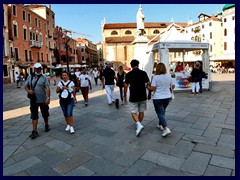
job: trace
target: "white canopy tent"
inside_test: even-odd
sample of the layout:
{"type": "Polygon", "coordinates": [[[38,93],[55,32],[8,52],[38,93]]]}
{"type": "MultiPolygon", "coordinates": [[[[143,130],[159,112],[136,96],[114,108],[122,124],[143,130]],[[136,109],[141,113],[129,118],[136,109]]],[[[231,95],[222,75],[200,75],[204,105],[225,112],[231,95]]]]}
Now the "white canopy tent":
{"type": "MultiPolygon", "coordinates": [[[[153,44],[151,49],[150,51],[151,53],[158,52],[159,56],[159,60],[166,65],[167,71],[168,73],[170,69],[169,62],[169,52],[183,52],[183,63],[184,61],[184,56],[185,52],[190,51],[198,50],[202,50],[202,60],[203,68],[210,76],[209,61],[209,43],[201,42],[197,42],[192,40],[188,37],[177,30],[176,27],[182,28],[174,23],[173,23],[168,27],[167,27],[165,32],[160,34],[160,39],[157,43],[153,44]]],[[[208,82],[208,86],[206,87],[209,87],[209,79],[208,82]]],[[[150,54],[150,58],[153,57],[150,54]]],[[[151,63],[153,61],[149,59],[151,63]]],[[[210,78],[209,76],[208,79],[210,78]]]]}

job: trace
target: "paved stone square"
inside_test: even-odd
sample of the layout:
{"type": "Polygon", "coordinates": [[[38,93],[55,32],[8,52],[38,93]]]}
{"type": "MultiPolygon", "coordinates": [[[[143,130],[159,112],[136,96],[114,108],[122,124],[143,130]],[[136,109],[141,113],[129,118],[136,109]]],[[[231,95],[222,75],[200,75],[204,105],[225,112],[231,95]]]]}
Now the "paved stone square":
{"type": "MultiPolygon", "coordinates": [[[[84,106],[82,95],[78,93],[77,97],[78,101],[73,111],[75,134],[69,134],[65,132],[65,123],[56,92],[56,88],[51,81],[51,96],[49,124],[51,129],[48,133],[44,132],[44,123],[40,114],[38,130],[40,136],[33,140],[29,138],[32,128],[30,117],[29,103],[24,88],[17,89],[15,84],[3,85],[3,176],[10,176],[235,176],[235,74],[212,74],[211,91],[205,91],[197,96],[190,95],[190,91],[175,93],[175,99],[170,104],[167,109],[166,115],[172,134],[165,138],[160,137],[162,132],[156,128],[158,121],[153,105],[152,100],[148,101],[143,124],[145,128],[140,137],[135,137],[135,128],[128,105],[121,105],[119,109],[108,105],[105,90],[102,90],[100,85],[94,86],[90,92],[89,107],[84,106]]],[[[120,97],[116,86],[115,93],[116,97],[120,97]]]]}

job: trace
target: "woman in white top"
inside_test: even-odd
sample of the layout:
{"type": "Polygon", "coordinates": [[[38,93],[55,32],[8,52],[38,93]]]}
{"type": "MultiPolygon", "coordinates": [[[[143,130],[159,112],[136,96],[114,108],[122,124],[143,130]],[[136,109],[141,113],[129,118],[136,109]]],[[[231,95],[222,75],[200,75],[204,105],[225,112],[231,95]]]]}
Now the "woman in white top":
{"type": "Polygon", "coordinates": [[[156,71],[155,76],[153,76],[151,84],[147,87],[150,91],[154,91],[153,99],[153,103],[155,108],[155,110],[159,119],[159,124],[157,127],[161,130],[163,130],[163,132],[162,136],[165,137],[171,133],[170,129],[167,127],[167,123],[165,117],[165,112],[168,105],[172,99],[171,93],[171,89],[174,89],[175,85],[174,86],[173,81],[171,75],[166,73],[166,67],[163,63],[159,63],[156,68],[156,71]]]}
{"type": "Polygon", "coordinates": [[[59,95],[60,99],[60,105],[66,120],[67,126],[65,130],[66,131],[70,131],[71,135],[72,134],[75,132],[73,126],[73,111],[74,103],[73,92],[75,92],[75,86],[74,82],[69,80],[69,74],[65,71],[62,72],[61,78],[62,80],[58,83],[56,91],[56,92],[61,94],[59,95]]]}

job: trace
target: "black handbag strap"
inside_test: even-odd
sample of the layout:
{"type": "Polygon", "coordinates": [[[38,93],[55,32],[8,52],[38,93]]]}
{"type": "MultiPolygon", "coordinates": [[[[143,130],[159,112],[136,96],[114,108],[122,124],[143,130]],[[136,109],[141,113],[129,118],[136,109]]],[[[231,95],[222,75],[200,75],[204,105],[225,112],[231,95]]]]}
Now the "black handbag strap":
{"type": "Polygon", "coordinates": [[[33,90],[35,89],[33,88],[35,88],[38,81],[42,75],[41,73],[38,77],[38,78],[35,82],[35,83],[33,87],[32,86],[33,74],[31,77],[30,89],[33,90]]]}

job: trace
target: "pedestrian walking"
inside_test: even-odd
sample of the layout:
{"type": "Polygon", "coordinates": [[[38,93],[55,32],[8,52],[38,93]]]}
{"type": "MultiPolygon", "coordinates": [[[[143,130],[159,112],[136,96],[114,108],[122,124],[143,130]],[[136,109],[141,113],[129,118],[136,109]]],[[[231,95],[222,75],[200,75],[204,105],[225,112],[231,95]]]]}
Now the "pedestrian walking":
{"type": "Polygon", "coordinates": [[[49,83],[50,86],[50,73],[47,69],[45,75],[46,76],[49,83]]]}
{"type": "Polygon", "coordinates": [[[167,74],[167,72],[165,64],[161,63],[159,63],[156,68],[156,70],[155,74],[152,79],[151,86],[150,84],[147,88],[151,91],[154,91],[153,100],[154,108],[159,120],[159,124],[157,126],[159,129],[163,131],[162,136],[163,137],[165,137],[171,133],[170,129],[167,126],[167,122],[165,116],[166,109],[168,105],[172,99],[171,92],[175,87],[172,78],[170,74],[167,74]]]}
{"type": "Polygon", "coordinates": [[[19,75],[18,72],[15,72],[15,79],[17,87],[17,88],[21,88],[20,87],[19,75]]]}
{"type": "Polygon", "coordinates": [[[45,132],[47,132],[50,130],[48,122],[49,113],[50,95],[50,91],[49,84],[47,78],[43,75],[42,74],[42,67],[40,63],[36,63],[35,65],[34,63],[34,73],[29,76],[25,84],[25,89],[27,92],[30,99],[30,106],[31,116],[33,128],[32,132],[30,136],[33,139],[39,136],[37,128],[39,116],[38,115],[38,110],[40,106],[41,113],[45,123],[45,132]]]}
{"type": "Polygon", "coordinates": [[[149,79],[146,72],[142,70],[139,69],[139,61],[135,59],[134,58],[131,62],[132,71],[128,72],[126,75],[124,87],[124,99],[126,103],[127,94],[128,86],[130,90],[130,95],[129,99],[130,105],[131,114],[133,119],[136,124],[136,137],[140,136],[141,133],[144,128],[145,127],[141,124],[143,120],[144,116],[144,112],[147,108],[146,100],[147,100],[146,86],[149,85],[149,79]]]}
{"type": "Polygon", "coordinates": [[[24,85],[24,74],[22,69],[21,68],[19,75],[20,87],[23,87],[24,85]]]}
{"type": "Polygon", "coordinates": [[[100,86],[102,85],[102,81],[103,73],[103,69],[100,65],[98,72],[99,70],[99,74],[100,86]]]}
{"type": "Polygon", "coordinates": [[[99,73],[97,69],[98,68],[94,68],[94,70],[92,72],[94,78],[95,84],[96,86],[98,83],[98,81],[99,73]]]}
{"type": "Polygon", "coordinates": [[[53,69],[52,74],[54,82],[54,87],[56,84],[56,73],[53,69]]]}
{"type": "Polygon", "coordinates": [[[119,88],[120,95],[120,99],[121,99],[123,105],[123,94],[124,82],[126,74],[123,69],[123,66],[119,66],[118,69],[117,78],[117,82],[116,84],[119,88]]]}
{"type": "Polygon", "coordinates": [[[69,79],[69,74],[65,71],[63,71],[61,77],[62,80],[58,83],[57,87],[56,92],[59,93],[59,97],[60,101],[59,101],[63,114],[64,115],[67,126],[65,130],[66,131],[71,133],[72,134],[75,132],[73,126],[73,116],[74,98],[73,93],[75,90],[75,86],[74,82],[69,79]]]}
{"type": "MultiPolygon", "coordinates": [[[[73,82],[75,85],[75,89],[76,90],[76,86],[77,88],[79,85],[79,81],[74,71],[74,69],[71,69],[70,71],[69,78],[72,82],[73,80],[73,82]]],[[[74,90],[73,95],[74,99],[74,103],[77,103],[76,92],[77,91],[75,91],[74,90]]]]}
{"type": "Polygon", "coordinates": [[[88,74],[87,73],[85,68],[83,68],[82,73],[79,77],[80,84],[80,88],[83,96],[85,105],[88,106],[88,101],[89,87],[91,91],[92,88],[90,78],[88,74]]]}
{"type": "Polygon", "coordinates": [[[199,80],[200,82],[202,71],[201,73],[200,67],[200,63],[198,62],[196,62],[195,66],[192,71],[191,73],[192,79],[192,90],[191,94],[196,94],[197,96],[200,88],[199,87],[199,80]]]}
{"type": "Polygon", "coordinates": [[[111,105],[113,104],[111,103],[115,103],[114,88],[114,79],[117,80],[117,77],[115,76],[115,72],[112,68],[112,63],[110,62],[108,62],[107,65],[108,66],[104,69],[103,74],[102,80],[103,90],[105,87],[107,96],[108,104],[111,105]]]}

